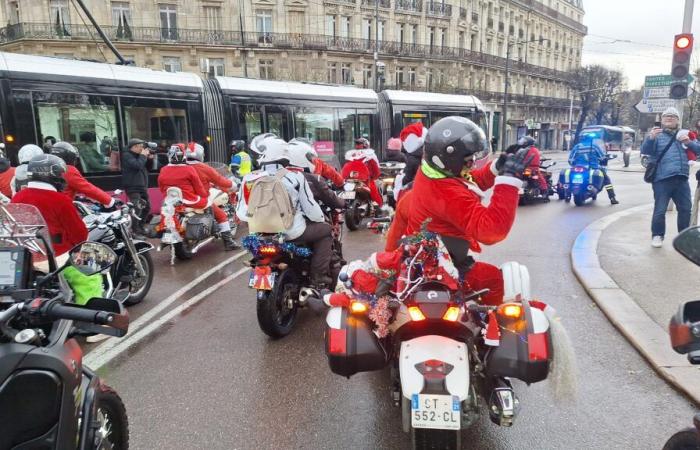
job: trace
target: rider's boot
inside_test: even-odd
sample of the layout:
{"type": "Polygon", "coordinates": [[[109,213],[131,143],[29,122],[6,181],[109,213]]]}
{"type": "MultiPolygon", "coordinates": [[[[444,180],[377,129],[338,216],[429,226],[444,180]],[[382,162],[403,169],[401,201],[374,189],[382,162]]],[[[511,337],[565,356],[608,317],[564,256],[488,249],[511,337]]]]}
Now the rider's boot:
{"type": "Polygon", "coordinates": [[[240,244],[237,243],[230,231],[223,231],[219,233],[224,244],[224,251],[231,251],[236,250],[240,248],[240,244]]]}
{"type": "Polygon", "coordinates": [[[619,202],[616,198],[616,197],[613,186],[612,185],[608,185],[605,189],[606,189],[611,203],[612,205],[616,205],[620,203],[619,202]]]}

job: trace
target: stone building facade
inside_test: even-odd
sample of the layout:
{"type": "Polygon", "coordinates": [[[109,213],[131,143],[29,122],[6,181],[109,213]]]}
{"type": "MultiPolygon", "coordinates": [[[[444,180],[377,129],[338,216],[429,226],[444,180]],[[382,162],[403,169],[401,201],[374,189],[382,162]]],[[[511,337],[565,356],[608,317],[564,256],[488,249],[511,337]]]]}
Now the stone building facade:
{"type": "MultiPolygon", "coordinates": [[[[581,0],[124,0],[116,1],[84,0],[87,7],[122,54],[139,66],[172,71],[190,71],[202,74],[335,83],[375,88],[377,78],[382,88],[475,94],[492,113],[494,135],[500,136],[506,58],[509,54],[509,90],[506,132],[508,142],[526,132],[537,135],[543,148],[563,148],[563,132],[569,125],[569,73],[579,67],[586,28],[582,23],[584,13],[581,0]],[[375,51],[380,69],[375,72],[375,51]]],[[[70,0],[0,0],[0,23],[7,24],[0,32],[0,49],[5,51],[104,61],[115,60],[86,17],[70,0]]]]}

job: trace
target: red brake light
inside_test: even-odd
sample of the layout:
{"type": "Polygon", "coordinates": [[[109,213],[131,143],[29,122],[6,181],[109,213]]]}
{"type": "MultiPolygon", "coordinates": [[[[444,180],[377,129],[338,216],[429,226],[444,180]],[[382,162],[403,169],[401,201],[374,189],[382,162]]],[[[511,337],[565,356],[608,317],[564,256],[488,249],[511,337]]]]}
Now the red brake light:
{"type": "Polygon", "coordinates": [[[574,173],[575,172],[579,173],[584,171],[584,168],[582,167],[575,167],[574,169],[574,173]]]}
{"type": "Polygon", "coordinates": [[[346,329],[341,329],[329,328],[328,333],[328,354],[339,354],[343,355],[347,353],[346,333],[346,329]]]}
{"type": "Polygon", "coordinates": [[[277,246],[271,245],[264,245],[259,248],[259,253],[263,255],[270,256],[276,255],[278,253],[278,249],[277,246]]]}
{"type": "Polygon", "coordinates": [[[443,379],[453,370],[453,366],[445,362],[439,360],[431,359],[415,365],[416,369],[426,378],[433,379],[443,379]]]}
{"type": "Polygon", "coordinates": [[[525,169],[525,171],[523,173],[524,176],[530,176],[531,174],[531,169],[525,169]]]}

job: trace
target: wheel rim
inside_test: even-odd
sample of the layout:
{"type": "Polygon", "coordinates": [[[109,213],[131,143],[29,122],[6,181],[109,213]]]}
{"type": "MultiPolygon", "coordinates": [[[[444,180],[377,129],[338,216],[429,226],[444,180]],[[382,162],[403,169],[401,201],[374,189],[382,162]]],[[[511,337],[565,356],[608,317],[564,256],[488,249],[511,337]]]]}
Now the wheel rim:
{"type": "Polygon", "coordinates": [[[141,295],[146,287],[150,274],[150,269],[146,259],[143,255],[139,254],[138,256],[142,266],[146,272],[144,276],[139,276],[137,271],[134,266],[135,277],[129,284],[129,291],[132,296],[137,296],[141,295]]]}
{"type": "Polygon", "coordinates": [[[97,413],[97,418],[99,425],[99,427],[96,432],[97,440],[97,448],[101,450],[112,450],[115,448],[115,444],[112,439],[113,435],[112,423],[110,419],[110,416],[107,411],[102,408],[98,408],[97,413]]]}
{"type": "Polygon", "coordinates": [[[276,324],[281,327],[287,327],[294,316],[295,307],[289,308],[289,300],[293,300],[296,285],[290,284],[286,284],[283,289],[282,295],[275,299],[275,315],[274,319],[276,324]]]}

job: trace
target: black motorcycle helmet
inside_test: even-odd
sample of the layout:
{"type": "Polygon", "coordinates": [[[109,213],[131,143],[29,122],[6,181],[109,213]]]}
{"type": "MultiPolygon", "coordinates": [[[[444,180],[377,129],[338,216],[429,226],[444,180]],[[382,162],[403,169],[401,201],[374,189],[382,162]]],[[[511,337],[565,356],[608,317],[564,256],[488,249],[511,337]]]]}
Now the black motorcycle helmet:
{"type": "Polygon", "coordinates": [[[66,164],[75,166],[79,157],[79,152],[74,146],[67,142],[63,141],[59,141],[54,144],[51,148],[50,154],[57,156],[63,160],[66,164]]]}
{"type": "Polygon", "coordinates": [[[438,120],[428,131],[424,146],[424,158],[431,167],[450,177],[459,177],[466,163],[465,159],[472,157],[477,158],[482,157],[488,153],[488,143],[484,131],[477,125],[468,119],[457,116],[450,116],[438,120]]]}
{"type": "Polygon", "coordinates": [[[60,192],[65,188],[65,181],[64,176],[67,170],[66,163],[60,157],[50,154],[42,154],[36,156],[30,160],[27,166],[27,176],[29,181],[45,182],[51,185],[60,192]]]}
{"type": "Polygon", "coordinates": [[[242,150],[245,150],[245,141],[241,140],[232,140],[229,145],[230,151],[231,149],[232,154],[235,154],[242,150]]]}

